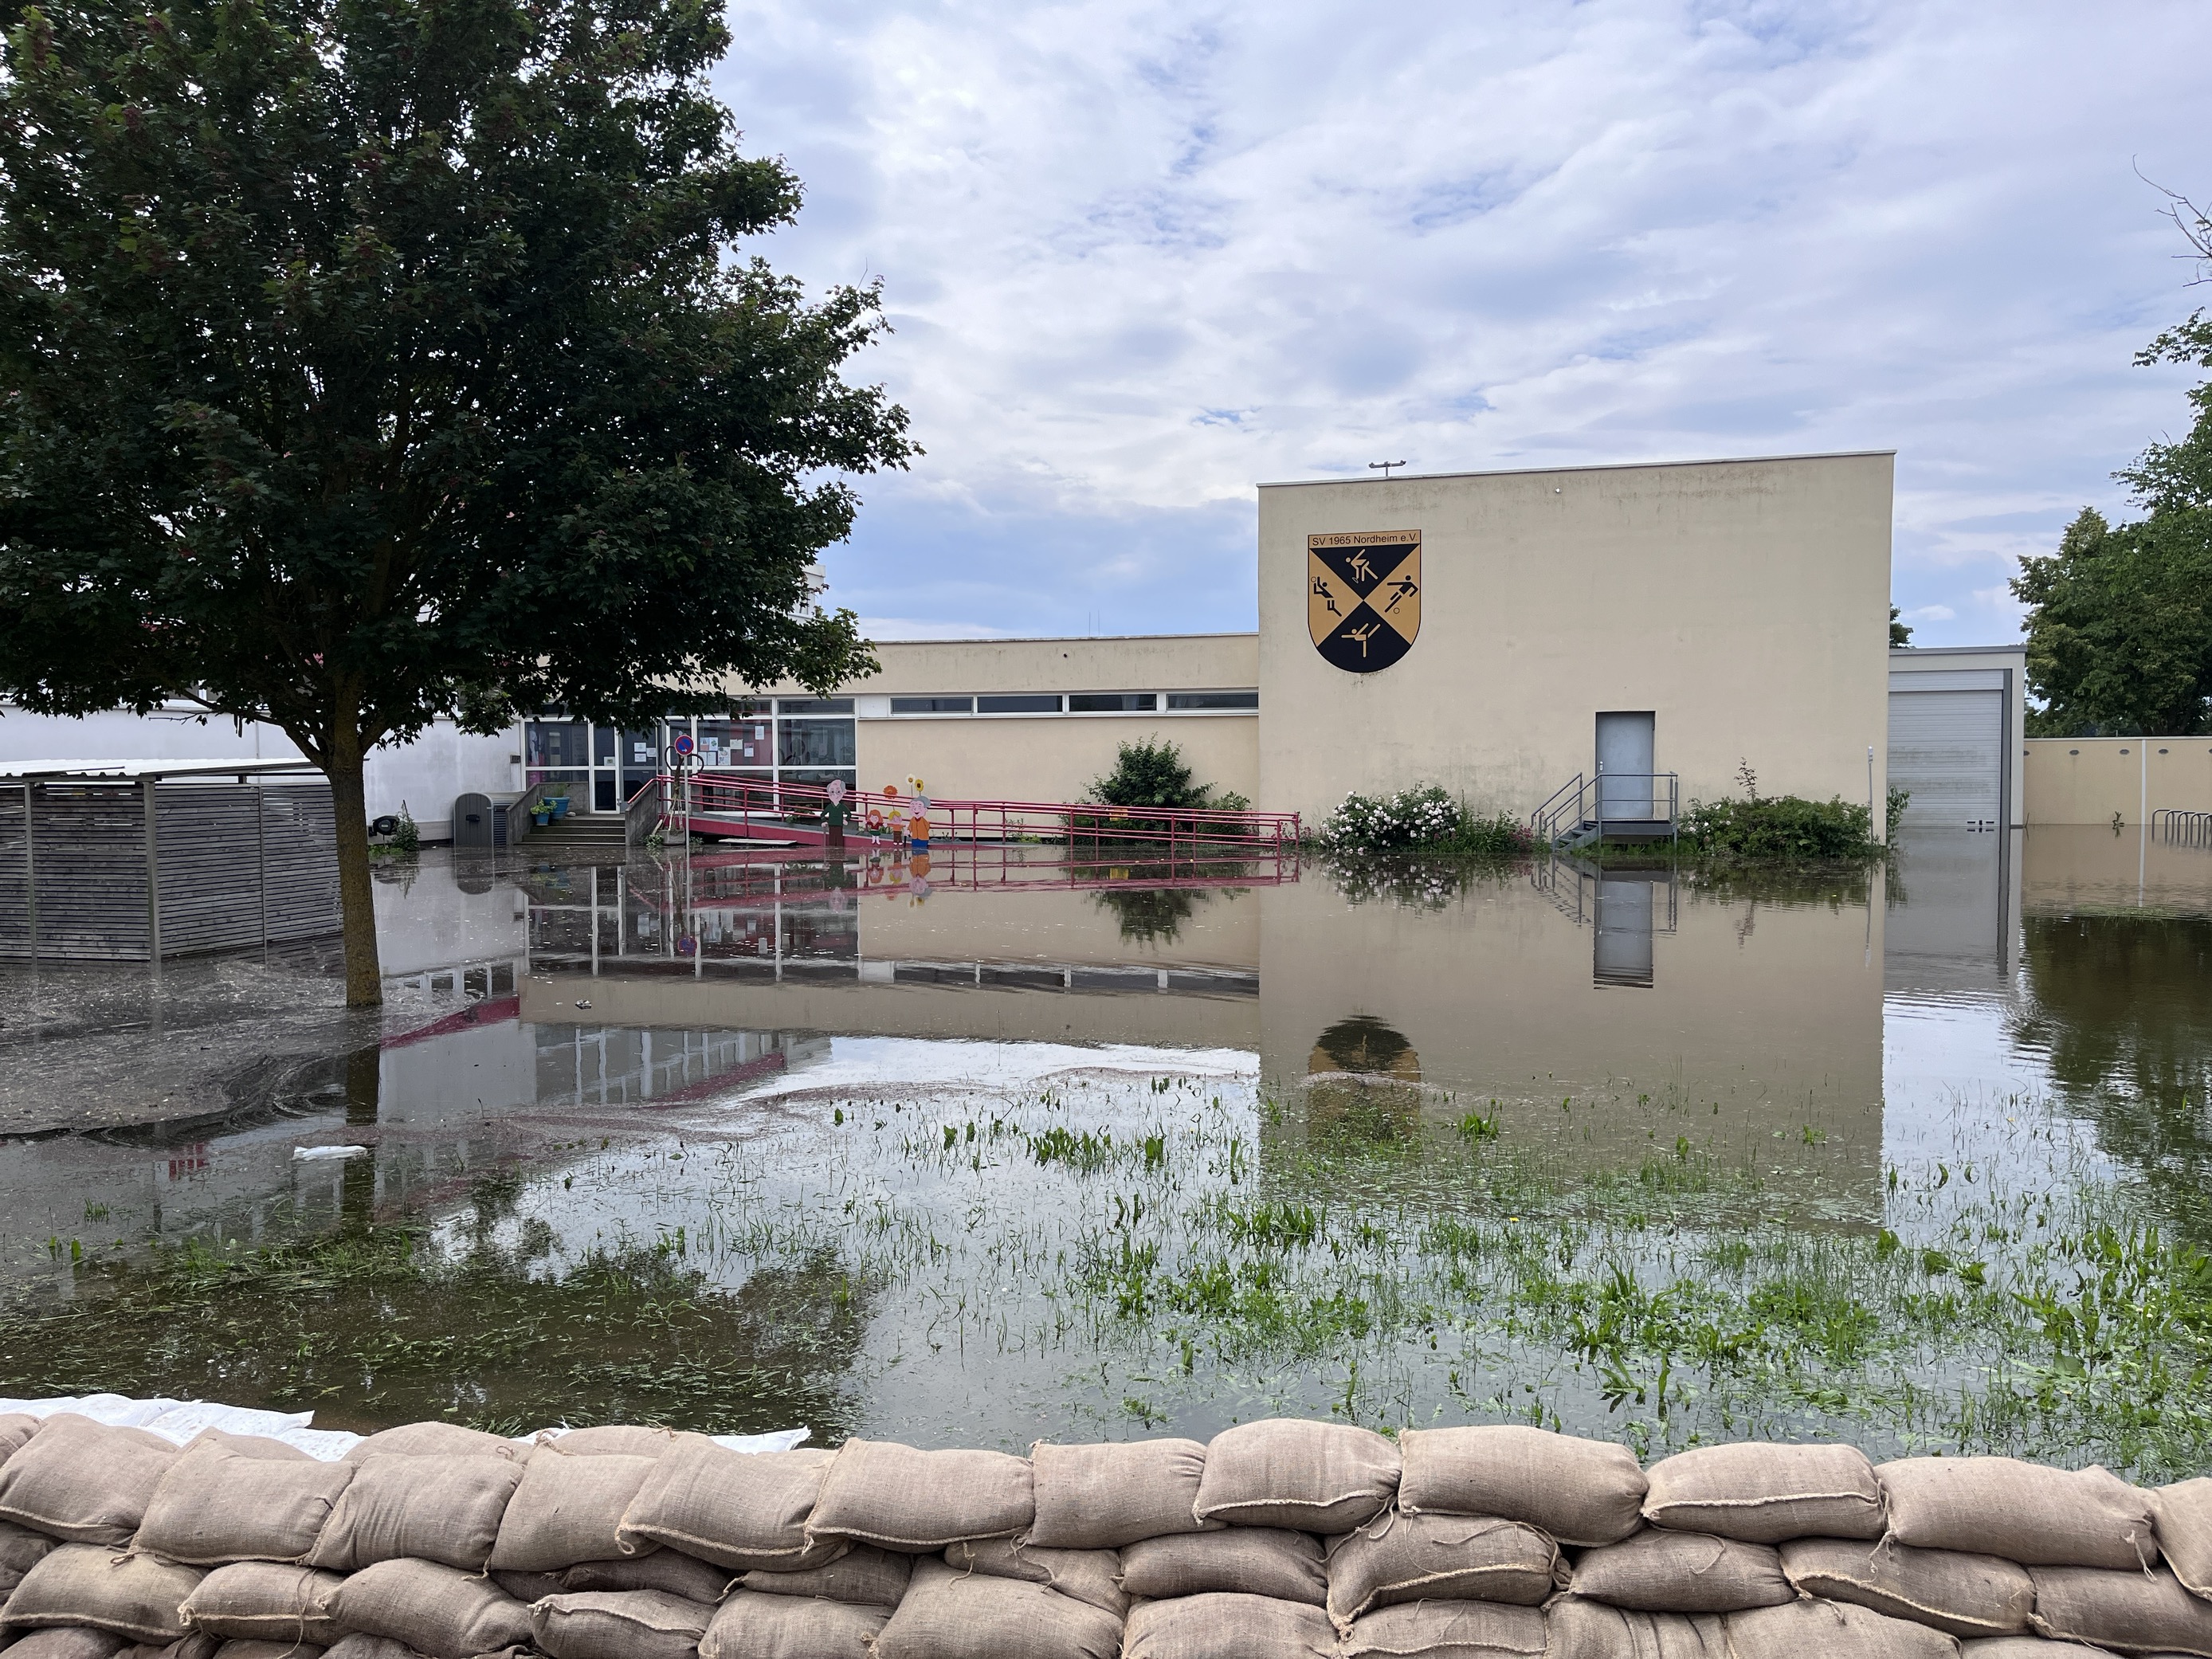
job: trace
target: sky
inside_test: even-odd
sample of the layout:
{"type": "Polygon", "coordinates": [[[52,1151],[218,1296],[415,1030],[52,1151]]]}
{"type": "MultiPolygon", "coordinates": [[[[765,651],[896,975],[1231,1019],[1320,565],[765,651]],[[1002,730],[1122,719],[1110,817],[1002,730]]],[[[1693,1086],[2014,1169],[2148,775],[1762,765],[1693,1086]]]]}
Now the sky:
{"type": "Polygon", "coordinates": [[[800,218],[750,249],[814,287],[881,278],[890,333],[850,367],[906,407],[924,453],[908,472],[865,477],[854,536],[826,554],[831,594],[880,638],[1196,632],[1255,627],[1255,483],[1368,474],[1370,461],[1403,460],[1414,473],[1873,449],[1898,451],[1893,592],[1921,644],[2002,642],[2020,631],[2006,579],[2085,505],[2127,512],[2113,470],[2188,422],[2189,370],[2132,362],[2157,332],[2211,300],[2154,185],[2212,198],[2199,103],[2212,7],[2187,3],[1563,0],[1369,7],[1278,0],[975,4],[951,0],[731,0],[734,46],[715,78],[753,154],[782,155],[807,191],[800,218]]]}

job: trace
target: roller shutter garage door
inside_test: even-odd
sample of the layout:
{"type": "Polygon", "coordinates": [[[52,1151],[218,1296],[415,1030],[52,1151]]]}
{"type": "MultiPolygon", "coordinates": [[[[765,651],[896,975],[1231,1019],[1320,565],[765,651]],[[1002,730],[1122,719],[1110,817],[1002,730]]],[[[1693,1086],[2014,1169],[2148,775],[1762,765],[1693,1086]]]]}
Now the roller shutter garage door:
{"type": "Polygon", "coordinates": [[[1995,830],[2002,823],[2004,717],[2003,693],[1994,690],[1892,690],[1889,699],[1888,775],[1890,786],[1911,792],[1902,827],[1995,830]]]}

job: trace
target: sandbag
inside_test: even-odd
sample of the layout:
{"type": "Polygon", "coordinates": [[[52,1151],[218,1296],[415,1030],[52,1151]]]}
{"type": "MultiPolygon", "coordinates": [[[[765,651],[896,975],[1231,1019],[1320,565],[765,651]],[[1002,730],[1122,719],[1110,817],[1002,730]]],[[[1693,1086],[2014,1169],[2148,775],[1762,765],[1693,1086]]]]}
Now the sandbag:
{"type": "Polygon", "coordinates": [[[1042,1547],[1080,1549],[1116,1548],[1147,1538],[1196,1531],[1205,1526],[1194,1513],[1205,1463],[1206,1447],[1193,1439],[1170,1438],[1132,1443],[1062,1446],[1040,1441],[1032,1447],[1030,1460],[1034,1474],[1035,1518],[1028,1541],[1042,1547]]]}
{"type": "Polygon", "coordinates": [[[325,1651],[325,1659],[423,1659],[403,1643],[386,1638],[357,1632],[346,1636],[325,1651]]]}
{"type": "Polygon", "coordinates": [[[858,1604],[893,1607],[903,1595],[910,1579],[914,1557],[858,1545],[845,1554],[823,1566],[799,1571],[750,1571],[742,1575],[742,1587],[749,1591],[793,1596],[816,1596],[858,1604]]]}
{"type": "Polygon", "coordinates": [[[129,1543],[160,1480],[180,1454],[176,1445],[141,1430],[103,1425],[70,1413],[52,1415],[0,1468],[0,1518],[66,1541],[122,1547],[129,1543]]]}
{"type": "Polygon", "coordinates": [[[1546,1612],[1550,1644],[1547,1659],[1729,1659],[1723,1619],[1718,1614],[1691,1614],[1630,1610],[1571,1595],[1554,1602],[1546,1612]]]}
{"type": "Polygon", "coordinates": [[[677,1431],[659,1427],[635,1425],[603,1425],[572,1430],[556,1434],[551,1431],[541,1431],[535,1438],[538,1449],[553,1448],[569,1455],[613,1455],[657,1457],[677,1446],[681,1437],[677,1431]]]}
{"type": "Polygon", "coordinates": [[[927,1558],[916,1561],[908,1590],[872,1644],[872,1659],[1116,1659],[1122,1650],[1122,1620],[1108,1613],[1039,1584],[974,1573],[958,1573],[939,1559],[927,1558]]]}
{"type": "Polygon", "coordinates": [[[562,1592],[635,1590],[658,1590],[709,1605],[718,1602],[737,1576],[731,1571],[672,1550],[659,1549],[641,1558],[579,1563],[560,1575],[562,1592]]]}
{"type": "MultiPolygon", "coordinates": [[[[6,1645],[6,1651],[16,1659],[112,1659],[130,1644],[127,1638],[82,1626],[64,1626],[34,1630],[6,1645]]],[[[6,1632],[0,1632],[0,1642],[4,1642],[6,1632]]]]}
{"type": "Polygon", "coordinates": [[[318,1567],[348,1572],[386,1561],[414,1559],[472,1571],[483,1569],[498,1535],[503,1513],[526,1469],[522,1463],[495,1455],[393,1453],[359,1460],[354,1477],[340,1495],[307,1563],[318,1567]]]}
{"type": "Polygon", "coordinates": [[[40,1425],[41,1419],[27,1413],[0,1413],[0,1464],[3,1464],[13,1453],[29,1440],[40,1425]]]}
{"type": "Polygon", "coordinates": [[[3,1600],[31,1567],[58,1547],[58,1540],[46,1534],[12,1522],[0,1521],[0,1601],[3,1600]]]}
{"type": "Polygon", "coordinates": [[[319,1659],[326,1650],[314,1644],[235,1638],[222,1643],[215,1650],[213,1659],[319,1659]]]}
{"type": "Polygon", "coordinates": [[[1115,1551],[1044,1549],[1021,1545],[1011,1539],[968,1540],[948,1547],[943,1559],[953,1569],[1042,1584],[1121,1618],[1126,1613],[1128,1600],[1119,1586],[1120,1559],[1115,1551]]]}
{"type": "Polygon", "coordinates": [[[2200,1597],[2212,1598],[2212,1478],[2197,1478],[2160,1488],[2152,1494],[2156,1536],[2167,1562],[2184,1587],[2200,1597]]]}
{"type": "Polygon", "coordinates": [[[417,1456],[499,1456],[515,1462],[527,1462],[535,1449],[533,1443],[511,1441],[495,1435],[441,1421],[426,1421],[397,1426],[368,1436],[345,1454],[343,1461],[359,1462],[373,1456],[392,1455],[417,1456]]]}
{"type": "Polygon", "coordinates": [[[1876,1469],[1888,1510],[1890,1531],[1898,1541],[1916,1547],[1996,1555],[2029,1566],[2074,1566],[2140,1571],[2159,1561],[2151,1494],[2118,1479],[2100,1466],[2071,1472],[2004,1457],[1924,1458],[1893,1460],[1876,1469]]]}
{"type": "Polygon", "coordinates": [[[892,1613],[889,1606],[867,1606],[817,1598],[765,1595],[740,1590],[730,1595],[714,1614],[699,1646],[701,1659],[871,1659],[872,1646],[892,1613]]]}
{"type": "Polygon", "coordinates": [[[1782,1547],[1782,1566],[1791,1584],[1810,1595],[1863,1606],[1891,1616],[1915,1620],[1964,1638],[2026,1632],[2034,1602],[2033,1584],[2026,1568],[1990,1555],[1915,1548],[1890,1540],[1870,1544],[1860,1540],[1796,1540],[1782,1547]]]}
{"type": "Polygon", "coordinates": [[[1342,1639],[1340,1650],[1345,1659],[1541,1659],[1548,1647],[1545,1615],[1534,1607],[1487,1601],[1437,1601],[1386,1607],[1357,1620],[1342,1639]]]}
{"type": "Polygon", "coordinates": [[[186,1453],[207,1446],[219,1446],[238,1455],[268,1461],[288,1462],[315,1462],[309,1453],[289,1443],[263,1436],[238,1434],[212,1426],[202,1430],[184,1446],[186,1453]]]}
{"type": "Polygon", "coordinates": [[[1122,1590],[1133,1596],[1158,1600],[1212,1594],[1237,1594],[1323,1607],[1327,1601],[1328,1581],[1321,1544],[1310,1534],[1279,1528],[1236,1528],[1223,1531],[1142,1540],[1121,1551],[1122,1590]]]}
{"type": "Polygon", "coordinates": [[[1785,1603],[1796,1599],[1796,1591],[1784,1574],[1783,1557],[1775,1547],[1701,1534],[1650,1528],[1614,1545],[1588,1550],[1577,1558],[1571,1586],[1577,1596],[1632,1611],[1717,1614],[1785,1603]]]}
{"type": "Polygon", "coordinates": [[[376,1561],[348,1577],[326,1599],[327,1614],[345,1629],[398,1641],[431,1659],[465,1659],[531,1641],[533,1632],[528,1608],[485,1579],[428,1559],[403,1559],[376,1561]]]}
{"type": "Polygon", "coordinates": [[[661,1545],[738,1571],[753,1569],[797,1570],[820,1565],[844,1553],[848,1543],[842,1538],[809,1539],[806,1528],[833,1455],[818,1449],[757,1454],[731,1452],[702,1436],[687,1435],[653,1463],[617,1530],[621,1552],[635,1555],[661,1545]]]}
{"type": "Polygon", "coordinates": [[[2106,1650],[2075,1643],[2057,1641],[2033,1636],[2012,1636],[1966,1640],[1960,1646],[1965,1659],[2112,1659],[2106,1650]]]}
{"type": "Polygon", "coordinates": [[[111,1547],[71,1543],[52,1551],[28,1571],[0,1611],[0,1625],[13,1627],[68,1624],[92,1626],[137,1642],[169,1643],[186,1633],[178,1610],[204,1576],[198,1569],[164,1562],[148,1555],[117,1555],[111,1547]]]}
{"type": "Polygon", "coordinates": [[[1884,1530],[1882,1494],[1869,1460],[1857,1449],[1844,1445],[1739,1443],[1691,1449],[1653,1465],[1642,1513],[1655,1525],[1772,1545],[1796,1537],[1878,1538],[1884,1530]]]}
{"type": "Polygon", "coordinates": [[[1315,1606],[1246,1594],[1208,1593],[1145,1603],[1130,1613],[1121,1649],[1122,1659],[1337,1659],[1335,1632],[1326,1613],[1315,1606]]]}
{"type": "Polygon", "coordinates": [[[221,1442],[201,1439],[174,1461],[154,1490],[132,1547],[182,1563],[212,1566],[244,1560],[297,1561],[313,1551],[334,1507],[362,1466],[306,1459],[283,1460],[242,1452],[221,1442]]]}
{"type": "Polygon", "coordinates": [[[623,1517],[656,1460],[620,1454],[575,1455],[548,1447],[529,1460],[502,1512],[488,1565],[495,1571],[558,1571],[581,1562],[612,1559],[624,1553],[616,1536],[623,1517]]]}
{"type": "Polygon", "coordinates": [[[808,1537],[836,1537],[916,1553],[941,1550],[957,1540],[1019,1534],[1030,1531],[1034,1517],[1033,1478],[1028,1460],[986,1450],[921,1450],[897,1443],[852,1438],[844,1443],[831,1461],[807,1527],[808,1537]]]}
{"type": "Polygon", "coordinates": [[[530,1607],[537,1646],[556,1659],[696,1659],[698,1645],[713,1616],[713,1609],[692,1601],[656,1590],[621,1592],[581,1592],[550,1596],[530,1607]]]}
{"type": "Polygon", "coordinates": [[[1722,1616],[1729,1659],[1954,1659],[1959,1651],[1956,1638],[1923,1625],[1890,1618],[1856,1605],[1816,1600],[1802,1600],[1785,1605],[1722,1616]]]}
{"type": "Polygon", "coordinates": [[[1401,1474],[1397,1449],[1381,1434],[1352,1425],[1291,1419],[1267,1419],[1234,1426],[1218,1434],[1208,1446],[1195,1510],[1198,1518],[1329,1534],[1346,1533],[1379,1514],[1395,1496],[1401,1474]]]}
{"type": "Polygon", "coordinates": [[[1550,1536],[1523,1523],[1495,1518],[1437,1515],[1407,1517],[1392,1510],[1366,1526],[1337,1540],[1327,1556],[1328,1612],[1340,1632],[1370,1609],[1423,1600],[1481,1600],[1534,1606],[1552,1595],[1560,1557],[1550,1536]]]}
{"type": "Polygon", "coordinates": [[[296,1565],[263,1562],[243,1562],[220,1567],[209,1573],[184,1601],[179,1611],[184,1626],[229,1638],[302,1641],[328,1644],[338,1639],[345,1631],[322,1611],[327,1600],[343,1581],[339,1574],[296,1565]]]}
{"type": "Polygon", "coordinates": [[[2133,1653],[2184,1654],[2212,1656],[2212,1603],[2190,1595],[2170,1570],[2120,1571],[2078,1567],[2035,1567],[2030,1570],[2036,1595],[2032,1626],[2043,1636],[2133,1653]]]}
{"type": "Polygon", "coordinates": [[[1403,1471],[1398,1493],[1398,1504],[1408,1516],[1432,1511],[1503,1517],[1539,1526],[1565,1544],[1604,1546],[1626,1537],[1642,1525],[1641,1506],[1649,1484],[1632,1452],[1615,1443],[1576,1437],[1524,1425],[1481,1425],[1406,1431],[1397,1438],[1403,1471]]]}
{"type": "Polygon", "coordinates": [[[163,1644],[137,1644],[119,1650],[115,1659],[215,1659],[221,1644],[218,1639],[202,1633],[189,1633],[173,1642],[163,1644]]]}
{"type": "Polygon", "coordinates": [[[565,1592],[568,1589],[564,1572],[526,1572],[489,1569],[487,1576],[508,1595],[527,1605],[550,1595],[565,1592]]]}

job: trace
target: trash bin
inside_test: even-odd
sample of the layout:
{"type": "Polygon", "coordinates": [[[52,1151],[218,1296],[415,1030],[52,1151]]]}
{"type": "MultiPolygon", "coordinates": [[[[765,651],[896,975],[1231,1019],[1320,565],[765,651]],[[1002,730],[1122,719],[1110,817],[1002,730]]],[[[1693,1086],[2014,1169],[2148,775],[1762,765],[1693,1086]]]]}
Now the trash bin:
{"type": "Polygon", "coordinates": [[[458,850],[489,850],[515,844],[527,833],[528,821],[523,805],[529,798],[528,792],[508,793],[465,793],[456,797],[453,808],[453,847],[458,850]]]}

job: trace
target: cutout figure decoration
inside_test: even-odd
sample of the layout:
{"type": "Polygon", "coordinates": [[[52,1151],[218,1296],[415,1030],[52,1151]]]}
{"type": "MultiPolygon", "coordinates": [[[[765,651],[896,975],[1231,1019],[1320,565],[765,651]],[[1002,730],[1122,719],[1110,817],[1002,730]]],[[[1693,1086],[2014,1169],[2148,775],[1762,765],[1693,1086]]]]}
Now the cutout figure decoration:
{"type": "Polygon", "coordinates": [[[1422,575],[1421,532],[1404,531],[1316,534],[1309,537],[1308,595],[1310,635],[1322,659],[1347,672],[1367,673],[1392,666],[1412,648],[1420,627],[1422,575]]]}

